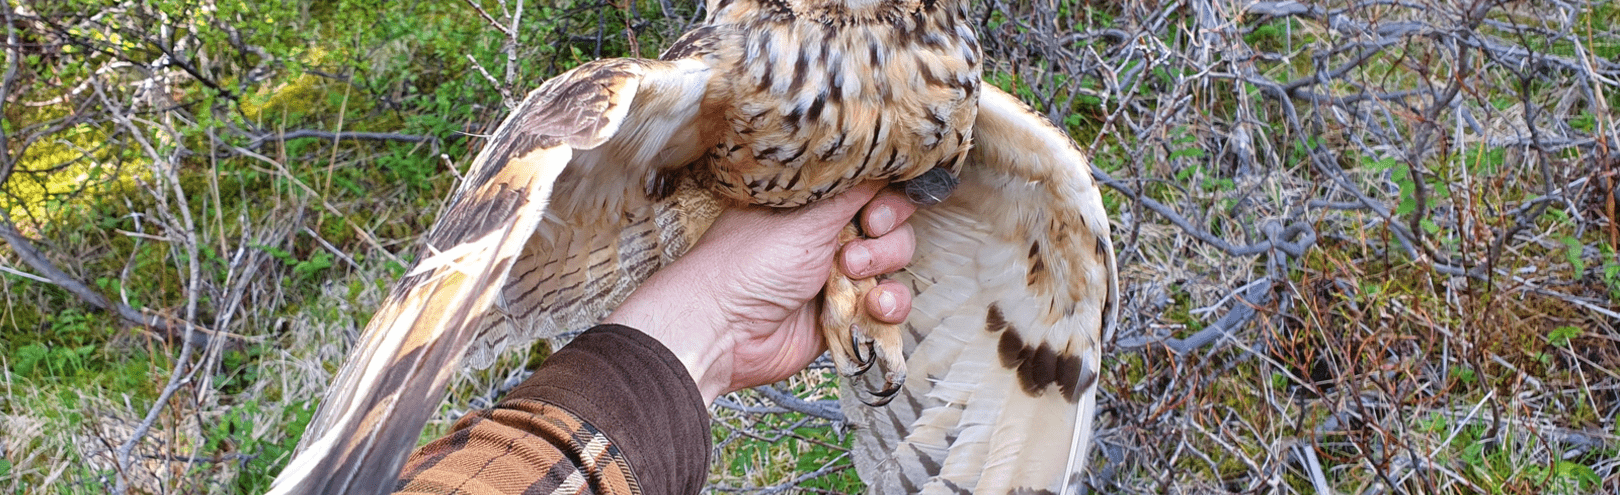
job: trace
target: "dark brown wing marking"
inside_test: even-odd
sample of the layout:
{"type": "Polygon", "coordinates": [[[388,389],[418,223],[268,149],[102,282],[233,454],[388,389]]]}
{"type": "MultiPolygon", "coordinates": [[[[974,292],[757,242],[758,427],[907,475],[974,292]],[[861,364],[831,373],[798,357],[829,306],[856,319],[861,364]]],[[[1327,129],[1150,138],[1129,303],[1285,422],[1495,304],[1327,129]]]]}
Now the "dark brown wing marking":
{"type": "MultiPolygon", "coordinates": [[[[1074,493],[1086,466],[1103,329],[1113,321],[1117,284],[1105,210],[1086,159],[1065,134],[1004,92],[986,84],[982,90],[971,150],[959,176],[961,183],[946,201],[920,210],[911,219],[918,243],[912,263],[894,278],[916,291],[908,322],[906,396],[878,410],[847,401],[844,409],[853,429],[864,431],[851,453],[854,463],[875,494],[928,493],[1074,493]]],[[[872,386],[855,380],[853,388],[872,386]]]]}
{"type": "Polygon", "coordinates": [[[1037,346],[1027,345],[1017,329],[1007,322],[998,305],[992,303],[987,312],[986,331],[999,334],[997,348],[1001,366],[1016,372],[1021,389],[1030,396],[1039,396],[1045,392],[1048,386],[1055,386],[1067,402],[1076,403],[1079,399],[1078,391],[1089,387],[1095,379],[1095,371],[1084,367],[1079,356],[1054,350],[1050,343],[1044,342],[1037,346]]]}

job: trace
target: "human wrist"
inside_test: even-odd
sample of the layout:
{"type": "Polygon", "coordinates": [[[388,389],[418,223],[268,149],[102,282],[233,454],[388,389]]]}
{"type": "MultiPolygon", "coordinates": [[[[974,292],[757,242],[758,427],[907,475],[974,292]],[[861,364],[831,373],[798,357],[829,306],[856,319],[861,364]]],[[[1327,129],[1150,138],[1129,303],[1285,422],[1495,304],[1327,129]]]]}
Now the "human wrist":
{"type": "Polygon", "coordinates": [[[716,309],[719,303],[707,298],[708,291],[689,286],[698,279],[660,272],[641,287],[602,322],[635,328],[663,344],[685,367],[703,398],[705,406],[730,388],[730,355],[735,344],[722,329],[728,324],[716,309]],[[684,297],[668,297],[679,293],[684,297]]]}

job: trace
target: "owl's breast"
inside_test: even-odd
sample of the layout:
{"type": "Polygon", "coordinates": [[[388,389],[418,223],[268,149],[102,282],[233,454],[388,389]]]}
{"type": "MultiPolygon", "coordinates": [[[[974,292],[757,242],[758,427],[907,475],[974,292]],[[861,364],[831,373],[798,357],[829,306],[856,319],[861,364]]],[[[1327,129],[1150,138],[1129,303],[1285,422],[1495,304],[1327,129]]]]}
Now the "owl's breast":
{"type": "Polygon", "coordinates": [[[765,18],[741,27],[735,63],[721,82],[729,99],[724,113],[728,128],[708,157],[720,193],[750,203],[777,206],[796,206],[830,196],[866,180],[907,180],[936,167],[946,167],[954,176],[971,142],[980,81],[979,43],[958,12],[939,11],[861,23],[827,23],[795,18],[765,18]]]}

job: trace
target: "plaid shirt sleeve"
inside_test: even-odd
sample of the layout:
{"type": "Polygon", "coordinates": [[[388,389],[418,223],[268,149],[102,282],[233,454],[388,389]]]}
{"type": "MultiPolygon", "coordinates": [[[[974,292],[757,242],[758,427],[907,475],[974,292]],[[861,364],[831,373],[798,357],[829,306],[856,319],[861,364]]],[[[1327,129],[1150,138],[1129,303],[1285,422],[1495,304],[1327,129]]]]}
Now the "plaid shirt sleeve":
{"type": "Polygon", "coordinates": [[[449,434],[415,451],[402,472],[397,491],[408,494],[671,494],[698,493],[706,478],[710,446],[708,414],[695,383],[675,356],[655,340],[630,327],[602,325],[584,333],[549,358],[535,373],[493,409],[474,412],[461,419],[449,434]]]}

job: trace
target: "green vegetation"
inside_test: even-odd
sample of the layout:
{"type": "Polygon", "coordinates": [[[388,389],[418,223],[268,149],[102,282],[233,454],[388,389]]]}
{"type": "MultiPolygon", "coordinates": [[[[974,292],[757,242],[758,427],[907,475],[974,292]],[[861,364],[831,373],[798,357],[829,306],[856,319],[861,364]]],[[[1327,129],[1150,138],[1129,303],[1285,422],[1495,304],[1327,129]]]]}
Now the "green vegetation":
{"type": "MultiPolygon", "coordinates": [[[[1455,493],[1610,493],[1619,491],[1620,267],[1615,146],[1620,10],[1614,1],[1576,3],[1574,12],[1532,2],[1493,4],[1476,19],[1444,2],[1382,4],[1262,2],[1240,8],[1217,2],[976,2],[988,80],[1057,119],[1113,181],[1105,190],[1122,271],[1122,323],[1109,337],[1099,392],[1101,450],[1092,481],[1101,493],[1237,491],[1455,493]],[[1237,329],[1189,351],[1176,343],[1230,323],[1237,329]]],[[[349,344],[414,254],[415,242],[512,100],[560,71],[601,56],[653,55],[701,15],[691,2],[525,2],[519,28],[510,29],[510,2],[474,0],[498,28],[468,2],[173,0],[19,0],[6,3],[5,85],[0,91],[0,224],[31,240],[34,251],[105,303],[46,279],[17,244],[0,247],[0,493],[261,493],[284,464],[349,344]],[[165,392],[172,394],[133,445],[130,469],[120,473],[113,451],[133,437],[165,392]],[[159,323],[136,325],[107,308],[118,305],[159,323]]],[[[714,487],[788,487],[812,493],[859,493],[846,430],[824,419],[716,408],[714,487]]],[[[424,435],[440,435],[475,398],[492,398],[513,370],[537,363],[548,351],[539,345],[486,371],[466,373],[424,435]]],[[[826,371],[812,371],[789,383],[802,398],[831,399],[837,391],[826,371]]],[[[773,403],[746,392],[728,399],[743,410],[773,403]]]]}
{"type": "MultiPolygon", "coordinates": [[[[504,113],[502,90],[518,96],[541,80],[596,56],[625,54],[637,43],[662,46],[677,20],[642,18],[656,3],[619,8],[598,4],[528,6],[514,42],[517,66],[506,68],[508,40],[463,3],[175,1],[73,1],[7,3],[6,16],[20,44],[6,50],[6,64],[16,69],[4,92],[5,161],[0,211],[52,263],[114,303],[170,322],[168,328],[135,327],[54,284],[45,283],[8,247],[0,251],[6,297],[0,308],[0,353],[7,393],[1,398],[0,493],[102,493],[115,488],[157,493],[185,486],[213,493],[260,493],[287,460],[346,341],[369,318],[378,296],[408,263],[411,241],[431,224],[435,210],[476,149],[466,136],[488,133],[504,113]],[[186,320],[207,332],[186,358],[196,365],[136,448],[131,475],[115,483],[111,450],[127,440],[168,383],[181,351],[186,320]],[[634,42],[597,22],[645,30],[634,42]]],[[[484,6],[500,16],[497,1],[484,6]]]]}

